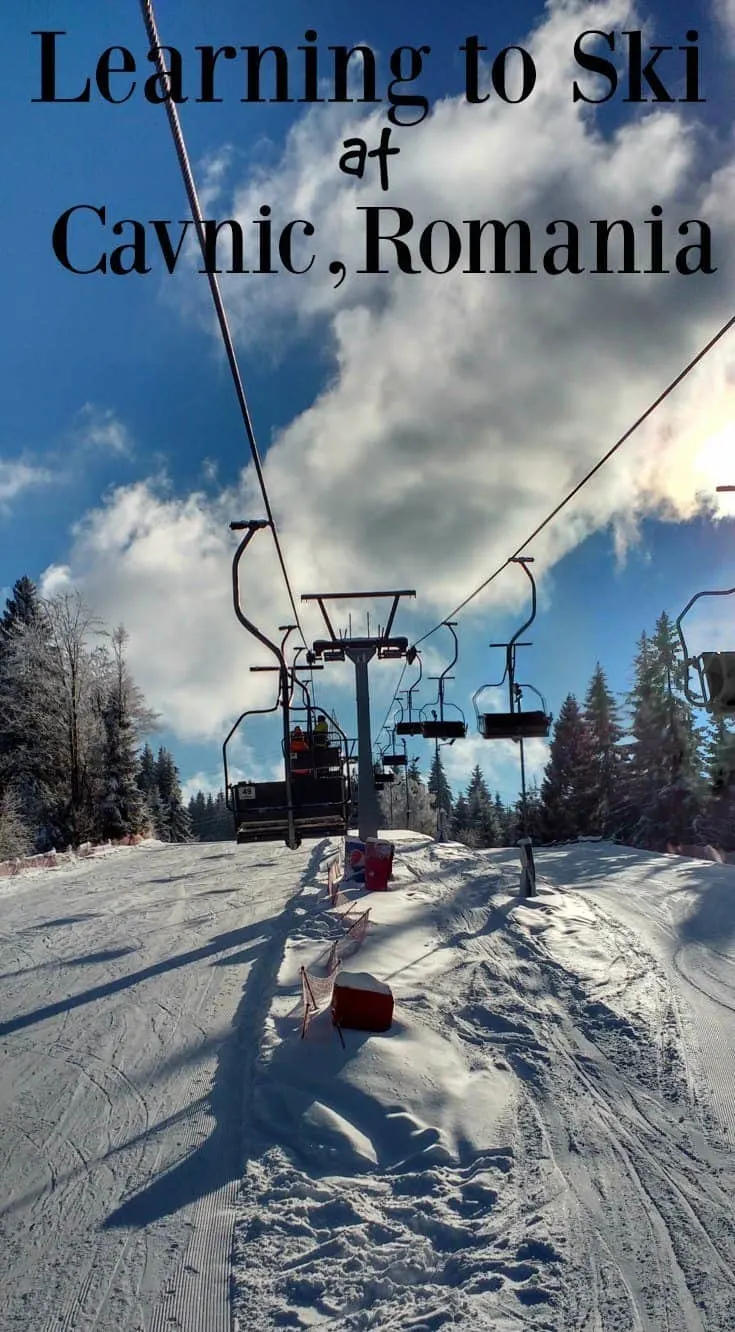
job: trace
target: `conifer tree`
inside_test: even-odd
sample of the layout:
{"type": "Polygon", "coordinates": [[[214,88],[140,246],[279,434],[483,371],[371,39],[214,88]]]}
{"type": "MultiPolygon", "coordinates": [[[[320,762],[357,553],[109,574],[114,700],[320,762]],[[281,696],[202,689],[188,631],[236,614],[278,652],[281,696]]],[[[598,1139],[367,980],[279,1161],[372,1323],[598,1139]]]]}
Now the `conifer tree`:
{"type": "Polygon", "coordinates": [[[0,861],[17,858],[28,854],[31,849],[32,843],[29,831],[22,814],[21,804],[12,787],[8,785],[0,797],[0,861]]]}
{"type": "Polygon", "coordinates": [[[408,768],[409,802],[410,815],[409,824],[411,830],[431,836],[436,835],[436,814],[431,797],[421,775],[418,761],[415,757],[410,760],[408,768]]]}
{"type": "Polygon", "coordinates": [[[450,824],[453,804],[451,790],[443,766],[438,744],[435,747],[435,752],[427,785],[436,813],[436,826],[439,837],[447,834],[450,824]]]}
{"type": "Polygon", "coordinates": [[[48,763],[44,759],[43,738],[46,720],[37,703],[41,664],[48,637],[41,603],[35,585],[24,575],[15,584],[0,621],[0,795],[6,789],[13,791],[8,803],[13,806],[13,819],[21,819],[26,829],[35,828],[42,819],[41,788],[47,776],[48,763]]]}
{"type": "Polygon", "coordinates": [[[452,820],[452,836],[456,841],[466,842],[467,836],[470,831],[468,802],[464,794],[460,793],[454,805],[452,820]]]}
{"type": "Polygon", "coordinates": [[[570,840],[589,831],[592,802],[587,782],[591,762],[592,744],[589,730],[575,697],[569,694],[563,703],[555,723],[549,758],[542,781],[540,819],[544,840],[570,840]]]}
{"type": "Polygon", "coordinates": [[[497,845],[497,830],[492,802],[486,782],[479,765],[476,765],[471,775],[466,794],[467,810],[467,825],[474,833],[477,839],[475,845],[482,847],[489,847],[497,845]]]}
{"type": "Polygon", "coordinates": [[[4,646],[18,633],[22,626],[37,623],[41,618],[41,601],[35,585],[25,574],[14,585],[11,597],[6,600],[6,607],[0,620],[0,657],[4,646]]]}
{"type": "Polygon", "coordinates": [[[735,734],[723,717],[710,716],[705,731],[703,749],[705,773],[709,783],[707,792],[703,800],[703,809],[695,823],[696,840],[725,852],[735,851],[735,734]]]}
{"type": "Polygon", "coordinates": [[[137,783],[143,797],[144,809],[151,835],[161,840],[166,840],[162,804],[158,784],[156,760],[150,745],[147,741],[140,754],[137,778],[137,783]]]}
{"type": "Polygon", "coordinates": [[[498,791],[494,799],[494,812],[495,824],[498,835],[498,841],[497,845],[502,846],[514,845],[515,839],[511,836],[510,819],[510,815],[498,791]]]}
{"type": "Polygon", "coordinates": [[[188,809],[193,840],[203,841],[207,840],[206,831],[207,822],[206,813],[206,802],[204,793],[200,790],[189,800],[188,809]]]}
{"type": "Polygon", "coordinates": [[[591,749],[588,779],[591,796],[590,821],[590,832],[607,837],[612,835],[615,829],[618,804],[624,779],[623,752],[620,747],[622,732],[617,705],[608,687],[604,671],[598,661],[585,697],[584,716],[591,737],[591,749]]]}
{"type": "Polygon", "coordinates": [[[654,849],[663,849],[670,842],[692,842],[695,834],[694,827],[700,808],[699,756],[691,709],[679,693],[683,677],[683,665],[674,626],[664,612],[657,620],[654,634],[650,639],[645,633],[641,636],[634,665],[634,684],[630,696],[633,743],[629,770],[631,803],[637,811],[637,820],[629,833],[632,843],[654,849]]]}
{"type": "Polygon", "coordinates": [[[98,809],[98,831],[103,838],[117,839],[142,832],[147,824],[144,802],[138,782],[137,745],[141,726],[151,727],[155,719],[144,706],[142,695],[133,682],[128,670],[125,658],[126,632],[120,625],[111,636],[111,655],[105,657],[105,678],[102,683],[103,692],[100,711],[104,730],[98,809]]]}
{"type": "Polygon", "coordinates": [[[183,803],[179,772],[169,751],[161,746],[156,761],[156,780],[161,809],[161,839],[170,842],[186,842],[191,840],[191,826],[188,811],[183,803]]]}

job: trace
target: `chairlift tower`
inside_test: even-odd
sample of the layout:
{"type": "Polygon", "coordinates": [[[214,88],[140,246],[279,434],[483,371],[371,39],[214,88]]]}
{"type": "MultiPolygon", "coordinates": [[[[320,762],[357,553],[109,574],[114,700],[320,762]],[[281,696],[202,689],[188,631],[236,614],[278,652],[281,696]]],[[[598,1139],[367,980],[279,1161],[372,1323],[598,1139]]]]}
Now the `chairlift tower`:
{"type": "Polygon", "coordinates": [[[415,597],[415,590],[383,591],[372,592],[303,594],[301,602],[318,602],[329,637],[315,641],[306,658],[310,665],[321,659],[326,662],[350,660],[355,668],[358,754],[358,830],[361,840],[377,836],[379,828],[379,812],[373,770],[368,667],[374,656],[380,659],[406,659],[411,663],[416,657],[415,649],[408,646],[408,639],[403,636],[390,636],[400,597],[415,597]],[[387,597],[393,598],[386,625],[375,635],[362,637],[340,636],[335,632],[325,602],[336,601],[376,600],[387,597]]]}

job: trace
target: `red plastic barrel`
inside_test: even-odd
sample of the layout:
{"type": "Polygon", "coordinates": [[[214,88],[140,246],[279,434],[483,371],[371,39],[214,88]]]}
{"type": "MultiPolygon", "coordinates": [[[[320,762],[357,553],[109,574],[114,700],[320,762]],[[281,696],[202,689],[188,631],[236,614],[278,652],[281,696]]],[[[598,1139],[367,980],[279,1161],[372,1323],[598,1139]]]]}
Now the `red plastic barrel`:
{"type": "Polygon", "coordinates": [[[392,874],[394,843],[371,838],[367,838],[365,845],[365,885],[367,890],[376,891],[385,891],[392,874]]]}

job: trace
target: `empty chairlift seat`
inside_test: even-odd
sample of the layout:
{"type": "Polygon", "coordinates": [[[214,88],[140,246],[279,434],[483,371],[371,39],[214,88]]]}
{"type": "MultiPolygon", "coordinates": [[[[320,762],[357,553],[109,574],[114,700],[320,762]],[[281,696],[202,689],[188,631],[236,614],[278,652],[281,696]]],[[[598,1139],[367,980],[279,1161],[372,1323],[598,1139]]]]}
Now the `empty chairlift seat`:
{"type": "Polygon", "coordinates": [[[480,731],[485,739],[510,739],[515,740],[535,738],[545,738],[549,735],[551,718],[542,710],[507,713],[484,713],[479,716],[480,731]]]}
{"type": "Polygon", "coordinates": [[[397,735],[407,735],[411,736],[422,735],[423,731],[423,725],[421,721],[403,721],[396,724],[395,730],[397,735]]]}
{"type": "Polygon", "coordinates": [[[467,731],[467,726],[463,721],[455,720],[439,720],[423,721],[421,732],[425,739],[432,739],[447,740],[461,738],[465,738],[467,731]]]}

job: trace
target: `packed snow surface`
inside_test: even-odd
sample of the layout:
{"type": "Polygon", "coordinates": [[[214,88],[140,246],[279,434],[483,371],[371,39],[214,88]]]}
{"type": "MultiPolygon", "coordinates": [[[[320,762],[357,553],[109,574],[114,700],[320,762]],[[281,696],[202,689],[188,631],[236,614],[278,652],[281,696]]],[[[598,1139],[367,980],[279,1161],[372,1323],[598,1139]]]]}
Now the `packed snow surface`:
{"type": "Polygon", "coordinates": [[[517,852],[482,852],[391,832],[397,843],[395,875],[386,894],[346,886],[347,903],[331,909],[325,886],[330,845],[316,841],[293,853],[280,846],[145,845],[62,870],[23,875],[0,888],[1,1214],[2,1329],[47,1332],[229,1332],[285,1328],[427,1332],[443,1327],[591,1332],[727,1332],[735,1327],[735,1035],[735,867],[643,853],[599,842],[536,852],[539,896],[521,901],[517,852]],[[334,940],[343,940],[343,976],[364,972],[390,987],[396,1001],[392,1029],[377,1035],[333,1028],[327,1003],[302,1033],[301,966],[319,980],[334,940]],[[371,924],[363,941],[351,944],[346,927],[368,906],[371,924]]]}

